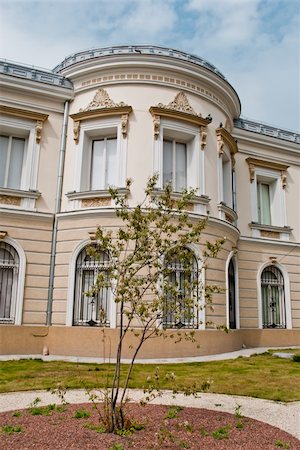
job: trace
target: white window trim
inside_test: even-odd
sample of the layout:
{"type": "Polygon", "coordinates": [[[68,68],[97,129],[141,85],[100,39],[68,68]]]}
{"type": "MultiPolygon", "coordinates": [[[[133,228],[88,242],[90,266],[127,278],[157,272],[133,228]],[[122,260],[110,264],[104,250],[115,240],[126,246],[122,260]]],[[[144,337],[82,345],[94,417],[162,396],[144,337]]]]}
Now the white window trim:
{"type": "MultiPolygon", "coordinates": [[[[289,276],[287,270],[281,264],[275,263],[274,266],[278,268],[281,272],[284,280],[284,299],[285,303],[286,325],[286,329],[292,329],[291,303],[290,296],[290,289],[289,276]]],[[[270,261],[261,265],[257,273],[257,288],[258,310],[258,328],[263,330],[262,321],[262,306],[261,283],[261,276],[264,269],[271,265],[270,261]]]]}
{"type": "MultiPolygon", "coordinates": [[[[116,183],[118,188],[122,188],[126,186],[127,149],[128,145],[127,136],[122,135],[121,121],[121,117],[115,117],[113,118],[94,119],[82,121],[81,125],[80,138],[78,144],[78,148],[76,148],[76,157],[73,184],[73,188],[70,190],[78,193],[83,192],[82,188],[83,166],[83,160],[88,154],[91,159],[91,149],[93,137],[97,139],[97,133],[99,130],[99,136],[105,137],[105,129],[109,130],[107,134],[111,135],[111,130],[113,127],[116,131],[117,141],[117,181],[116,183]],[[88,140],[89,149],[85,149],[85,142],[88,140]],[[93,136],[89,135],[91,132],[93,136]]],[[[81,205],[81,200],[70,200],[70,209],[79,209],[81,205]]],[[[94,191],[83,191],[86,192],[90,192],[92,197],[94,197],[94,191]]]]}
{"type": "MultiPolygon", "coordinates": [[[[75,287],[76,269],[76,265],[77,259],[81,251],[87,246],[91,245],[91,239],[87,239],[82,241],[76,246],[71,255],[69,263],[69,274],[68,279],[69,281],[67,297],[67,305],[66,322],[66,326],[73,326],[74,299],[75,287]]],[[[110,298],[111,304],[109,309],[110,313],[109,324],[110,322],[110,328],[116,328],[117,324],[117,307],[114,299],[113,288],[111,291],[110,298]]]]}
{"type": "Polygon", "coordinates": [[[226,262],[225,268],[226,280],[226,286],[225,284],[226,292],[226,326],[229,330],[229,281],[228,272],[229,264],[232,258],[233,262],[235,271],[235,311],[236,325],[236,329],[240,329],[240,325],[239,302],[239,286],[238,267],[238,263],[235,252],[231,251],[228,256],[226,262]]]}
{"type": "MultiPolygon", "coordinates": [[[[36,138],[36,121],[28,119],[20,119],[13,116],[6,116],[8,117],[1,116],[0,124],[1,128],[1,134],[7,134],[13,136],[25,137],[25,152],[23,162],[22,176],[20,186],[20,190],[26,192],[33,191],[37,191],[38,168],[40,152],[40,143],[37,143],[36,138]]],[[[10,206],[11,208],[20,209],[35,209],[35,198],[31,197],[28,194],[28,197],[22,197],[20,204],[20,206],[10,206]]],[[[17,190],[11,190],[8,188],[4,188],[9,196],[10,195],[10,191],[14,193],[17,190]]]]}
{"type": "Polygon", "coordinates": [[[16,296],[15,311],[15,318],[14,325],[21,325],[22,323],[23,306],[24,298],[25,272],[26,274],[26,258],[25,253],[23,249],[19,243],[15,240],[6,236],[2,241],[10,245],[15,249],[18,254],[19,258],[19,262],[18,281],[16,296]]]}
{"type": "MultiPolygon", "coordinates": [[[[255,170],[254,179],[250,186],[251,204],[251,215],[253,222],[258,223],[258,215],[257,192],[257,183],[260,177],[265,177],[267,184],[273,185],[273,191],[275,187],[276,192],[270,195],[276,196],[276,200],[272,202],[272,198],[270,198],[271,220],[271,226],[283,227],[287,225],[286,198],[285,191],[282,186],[281,174],[279,171],[267,169],[256,167],[255,170]]],[[[255,234],[256,238],[258,236],[255,234]]],[[[252,231],[255,233],[255,230],[252,231]]]]}
{"type": "MultiPolygon", "coordinates": [[[[187,184],[187,186],[196,189],[196,195],[198,196],[205,195],[205,181],[204,158],[204,152],[201,148],[200,133],[200,128],[192,126],[182,122],[173,120],[165,120],[161,120],[160,129],[160,133],[154,141],[153,164],[154,173],[159,173],[158,186],[159,190],[163,188],[163,140],[172,138],[172,132],[183,133],[190,136],[187,142],[184,138],[182,142],[186,142],[187,146],[187,181],[191,184],[187,184]],[[165,131],[169,132],[165,137],[165,131]]],[[[173,138],[177,141],[176,137],[173,138]]]]}
{"type": "Polygon", "coordinates": [[[226,204],[226,206],[232,209],[233,209],[233,200],[232,195],[233,197],[232,188],[232,167],[231,154],[224,144],[223,153],[219,155],[218,160],[218,196],[219,204],[221,203],[226,204]],[[229,204],[225,202],[224,181],[223,161],[224,157],[225,159],[224,154],[228,160],[227,163],[229,164],[230,170],[230,187],[231,202],[230,206],[229,204]]]}

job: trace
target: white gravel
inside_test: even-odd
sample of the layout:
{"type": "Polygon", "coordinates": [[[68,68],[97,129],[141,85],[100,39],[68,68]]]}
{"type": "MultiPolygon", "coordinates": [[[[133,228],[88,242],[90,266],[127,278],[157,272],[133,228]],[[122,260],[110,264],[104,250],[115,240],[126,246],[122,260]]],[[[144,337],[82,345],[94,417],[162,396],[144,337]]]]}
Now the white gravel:
{"type": "MultiPolygon", "coordinates": [[[[283,403],[266,400],[247,397],[204,393],[199,398],[189,397],[179,394],[174,398],[170,392],[164,392],[162,396],[153,401],[154,404],[174,404],[182,406],[195,407],[234,413],[238,405],[243,416],[252,418],[264,422],[281,429],[300,439],[300,402],[283,403]]],[[[0,394],[0,412],[26,408],[38,397],[42,400],[39,405],[43,406],[52,403],[59,403],[59,399],[48,391],[29,391],[27,392],[21,392],[0,394]]],[[[88,401],[88,397],[85,391],[81,390],[68,390],[66,396],[66,400],[70,403],[82,403],[88,401]]],[[[129,396],[131,400],[137,401],[144,397],[142,390],[129,390],[129,396]]]]}

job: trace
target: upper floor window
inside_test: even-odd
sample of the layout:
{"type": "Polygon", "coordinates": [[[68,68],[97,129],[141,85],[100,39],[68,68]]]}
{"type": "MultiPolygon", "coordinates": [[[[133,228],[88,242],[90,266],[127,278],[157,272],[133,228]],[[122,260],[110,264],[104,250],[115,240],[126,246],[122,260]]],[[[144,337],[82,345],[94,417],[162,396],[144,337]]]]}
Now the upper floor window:
{"type": "Polygon", "coordinates": [[[287,225],[285,189],[287,181],[287,172],[288,166],[282,164],[255,159],[247,158],[250,175],[251,215],[251,221],[250,226],[253,230],[255,236],[260,236],[273,237],[277,233],[281,237],[287,239],[291,230],[287,225]],[[265,233],[271,233],[270,236],[265,233]]]}
{"type": "Polygon", "coordinates": [[[0,187],[8,188],[13,189],[21,189],[21,184],[22,174],[25,149],[25,139],[20,137],[0,135],[0,187]]]}
{"type": "Polygon", "coordinates": [[[163,140],[163,185],[170,184],[172,185],[173,191],[177,192],[181,191],[187,187],[187,144],[185,143],[178,142],[174,139],[172,140],[163,140]]]}
{"type": "Polygon", "coordinates": [[[90,183],[89,188],[91,190],[97,190],[106,189],[110,186],[117,186],[117,174],[116,170],[117,164],[117,138],[104,138],[102,139],[96,139],[92,140],[91,156],[90,163],[90,175],[89,179],[90,183]]]}

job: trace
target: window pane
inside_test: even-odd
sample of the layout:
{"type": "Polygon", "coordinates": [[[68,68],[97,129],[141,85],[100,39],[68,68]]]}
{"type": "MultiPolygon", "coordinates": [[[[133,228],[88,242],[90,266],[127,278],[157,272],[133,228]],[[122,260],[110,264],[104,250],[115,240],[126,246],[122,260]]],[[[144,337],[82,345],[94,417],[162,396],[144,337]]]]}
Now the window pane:
{"type": "Polygon", "coordinates": [[[5,136],[0,136],[0,186],[3,187],[5,186],[5,178],[6,166],[7,156],[8,152],[9,138],[5,136]]]}
{"type": "Polygon", "coordinates": [[[104,185],[103,175],[104,173],[103,167],[104,165],[104,151],[105,149],[104,144],[105,140],[98,140],[93,142],[92,153],[91,168],[90,185],[90,189],[93,190],[103,189],[104,185]]]}
{"type": "Polygon", "coordinates": [[[165,141],[164,139],[163,144],[163,186],[164,186],[169,183],[172,183],[173,179],[173,143],[170,141],[165,141]]]}
{"type": "Polygon", "coordinates": [[[110,186],[116,186],[117,182],[117,141],[116,137],[111,139],[107,139],[106,143],[107,147],[106,158],[106,183],[105,188],[108,188],[110,186]]]}
{"type": "Polygon", "coordinates": [[[270,199],[269,186],[268,184],[260,183],[259,182],[257,186],[258,200],[258,214],[259,222],[263,224],[270,225],[271,225],[270,199]]]}
{"type": "Polygon", "coordinates": [[[7,185],[8,188],[19,189],[21,185],[21,181],[23,162],[25,143],[25,139],[16,138],[12,138],[12,143],[10,157],[7,185]]]}
{"type": "Polygon", "coordinates": [[[187,184],[186,175],[187,171],[186,144],[176,143],[176,160],[175,164],[176,170],[175,191],[179,192],[186,188],[187,184]]]}

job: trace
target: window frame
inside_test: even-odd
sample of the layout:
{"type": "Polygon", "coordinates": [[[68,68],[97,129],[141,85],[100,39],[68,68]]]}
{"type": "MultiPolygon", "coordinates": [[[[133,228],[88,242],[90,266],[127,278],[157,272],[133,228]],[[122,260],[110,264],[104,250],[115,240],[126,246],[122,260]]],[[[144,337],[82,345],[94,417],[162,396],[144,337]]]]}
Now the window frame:
{"type": "Polygon", "coordinates": [[[13,325],[21,325],[22,323],[23,306],[24,296],[25,275],[26,269],[26,258],[25,253],[23,249],[19,243],[15,240],[6,236],[1,242],[7,244],[12,247],[17,254],[19,259],[18,264],[19,264],[17,278],[17,284],[15,294],[15,301],[14,299],[15,307],[15,313],[14,322],[7,323],[13,325]]]}
{"type": "Polygon", "coordinates": [[[190,187],[196,190],[196,195],[199,196],[205,195],[205,181],[204,158],[204,152],[201,148],[200,135],[200,128],[177,120],[162,119],[160,123],[160,133],[154,141],[154,161],[153,163],[154,173],[158,173],[159,176],[157,184],[159,189],[163,189],[163,140],[177,140],[178,142],[186,144],[187,164],[186,172],[187,180],[191,183],[186,185],[188,189],[190,187]]]}
{"type": "Polygon", "coordinates": [[[261,265],[257,273],[257,289],[258,323],[258,328],[261,329],[268,330],[268,328],[263,328],[262,314],[262,299],[261,280],[262,274],[264,270],[269,266],[274,265],[281,273],[283,277],[284,283],[284,293],[285,313],[286,325],[285,329],[292,329],[291,301],[290,294],[290,287],[289,274],[284,266],[276,262],[272,263],[272,264],[268,261],[261,265]]]}
{"type": "Polygon", "coordinates": [[[40,151],[40,141],[37,137],[36,132],[37,122],[28,118],[17,117],[8,114],[7,116],[2,115],[0,121],[1,131],[1,135],[23,138],[25,139],[25,143],[23,159],[21,180],[19,189],[13,189],[6,187],[0,187],[0,195],[20,197],[20,205],[9,205],[10,208],[34,209],[36,200],[40,194],[37,190],[38,170],[40,151]]]}
{"type": "Polygon", "coordinates": [[[67,194],[70,204],[70,209],[82,209],[81,200],[83,195],[88,198],[99,198],[103,196],[110,197],[107,188],[94,190],[90,190],[91,163],[92,153],[92,144],[94,140],[112,137],[116,137],[117,141],[117,160],[116,175],[117,182],[115,187],[123,189],[126,185],[126,167],[128,142],[127,137],[123,135],[121,117],[110,117],[96,118],[82,121],[80,129],[80,135],[76,152],[75,166],[73,183],[73,189],[67,194]]]}

